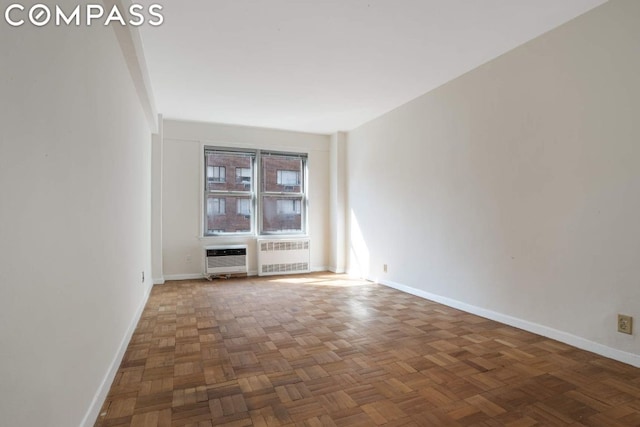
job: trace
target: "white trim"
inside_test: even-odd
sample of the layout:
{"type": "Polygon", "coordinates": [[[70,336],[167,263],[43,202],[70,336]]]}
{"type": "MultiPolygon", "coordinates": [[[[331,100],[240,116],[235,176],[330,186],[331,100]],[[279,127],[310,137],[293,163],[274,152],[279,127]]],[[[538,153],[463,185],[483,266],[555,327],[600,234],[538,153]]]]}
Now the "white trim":
{"type": "Polygon", "coordinates": [[[637,367],[640,367],[640,355],[626,352],[597,343],[572,334],[522,319],[511,316],[476,306],[453,299],[435,294],[391,281],[386,280],[368,279],[367,279],[398,290],[454,308],[492,320],[528,331],[545,337],[550,338],[581,349],[637,367]]]}
{"type": "Polygon", "coordinates": [[[346,269],[343,267],[338,267],[332,266],[327,268],[328,271],[337,274],[346,274],[346,269]]]}
{"type": "Polygon", "coordinates": [[[162,285],[166,282],[165,281],[164,277],[160,277],[162,278],[154,278],[153,281],[153,285],[162,285]]]}
{"type": "Polygon", "coordinates": [[[94,425],[98,417],[121,363],[127,348],[129,344],[143,312],[149,298],[152,286],[147,286],[143,299],[137,310],[127,331],[121,342],[118,350],[112,361],[108,371],[94,396],[90,405],[80,425],[82,427],[90,427],[94,425]]]}
{"type": "Polygon", "coordinates": [[[310,269],[311,272],[325,272],[332,271],[326,266],[312,266],[310,269]]]}

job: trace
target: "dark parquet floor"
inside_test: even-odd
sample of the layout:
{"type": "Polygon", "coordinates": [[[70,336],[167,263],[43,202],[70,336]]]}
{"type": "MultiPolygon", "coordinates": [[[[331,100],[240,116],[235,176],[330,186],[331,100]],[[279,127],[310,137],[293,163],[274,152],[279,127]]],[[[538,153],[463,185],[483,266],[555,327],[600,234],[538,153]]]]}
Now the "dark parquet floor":
{"type": "Polygon", "coordinates": [[[378,285],[329,274],[317,275],[174,282],[154,287],[95,426],[100,427],[127,426],[569,426],[640,426],[640,370],[549,339],[378,285]]]}

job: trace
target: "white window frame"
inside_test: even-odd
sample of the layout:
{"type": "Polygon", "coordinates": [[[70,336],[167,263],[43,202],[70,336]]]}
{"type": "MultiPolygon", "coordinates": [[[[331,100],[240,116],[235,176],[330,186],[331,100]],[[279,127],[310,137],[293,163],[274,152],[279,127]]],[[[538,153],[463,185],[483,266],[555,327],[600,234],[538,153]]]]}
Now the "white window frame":
{"type": "MultiPolygon", "coordinates": [[[[308,175],[308,154],[303,152],[299,153],[268,150],[260,150],[223,147],[203,144],[204,171],[201,173],[205,176],[203,193],[204,197],[204,205],[201,210],[203,214],[201,234],[203,238],[219,236],[244,236],[248,235],[257,237],[267,235],[306,235],[308,228],[308,193],[307,189],[308,175]],[[235,154],[243,154],[251,157],[252,161],[251,165],[252,176],[249,184],[250,188],[245,191],[224,191],[208,190],[207,184],[211,182],[226,182],[226,166],[212,166],[222,168],[224,181],[210,181],[208,177],[216,172],[209,173],[207,162],[207,152],[213,152],[235,154]],[[226,213],[226,200],[223,195],[239,197],[251,197],[249,214],[251,221],[251,230],[246,232],[222,232],[215,230],[209,232],[207,224],[207,200],[209,196],[214,194],[225,201],[225,215],[226,213]],[[262,168],[262,156],[274,156],[272,155],[299,158],[303,164],[296,185],[286,184],[279,184],[287,187],[299,187],[299,192],[286,191],[274,192],[263,191],[262,182],[263,173],[262,168]],[[294,199],[294,211],[299,208],[299,212],[282,213],[286,215],[301,215],[301,230],[263,231],[263,219],[262,204],[263,196],[277,196],[281,199],[294,199]],[[298,207],[295,204],[298,200],[298,207]]],[[[238,215],[245,215],[237,210],[238,215]]],[[[238,176],[236,171],[236,184],[238,176]]],[[[236,169],[246,169],[237,167],[236,169]]],[[[289,171],[297,173],[299,171],[289,171]]]]}
{"type": "MultiPolygon", "coordinates": [[[[299,192],[288,191],[264,191],[262,183],[258,186],[257,199],[259,201],[258,226],[260,235],[306,235],[308,227],[308,201],[307,184],[308,170],[307,165],[309,156],[305,153],[295,153],[264,150],[259,153],[259,176],[262,180],[263,172],[262,159],[269,156],[291,157],[300,160],[302,164],[299,176],[299,183],[296,185],[283,185],[278,182],[278,178],[281,178],[280,170],[276,170],[276,185],[280,185],[285,190],[295,187],[299,188],[299,192]],[[278,199],[290,199],[300,201],[301,229],[299,230],[267,231],[263,229],[264,221],[264,215],[261,204],[265,196],[270,197],[278,197],[278,199]]],[[[276,213],[286,215],[296,215],[299,213],[276,213]]],[[[276,212],[278,202],[276,200],[276,212]]],[[[289,171],[293,173],[298,171],[289,171]]]]}
{"type": "MultiPolygon", "coordinates": [[[[204,214],[201,223],[203,237],[228,236],[255,235],[256,223],[254,212],[255,198],[255,192],[253,184],[249,182],[249,186],[244,190],[223,190],[209,189],[207,185],[209,181],[209,174],[207,162],[207,155],[211,153],[238,155],[245,155],[251,158],[251,170],[255,178],[256,173],[255,164],[256,166],[256,154],[255,150],[244,150],[203,145],[203,162],[205,166],[206,176],[204,182],[203,194],[204,198],[204,205],[201,211],[204,214]],[[207,200],[210,196],[225,198],[225,213],[226,211],[226,197],[250,197],[251,201],[250,214],[250,226],[248,231],[238,232],[222,232],[219,230],[213,230],[209,231],[208,226],[207,207],[207,200]]],[[[213,166],[224,169],[225,183],[226,181],[226,166],[213,166]]]]}

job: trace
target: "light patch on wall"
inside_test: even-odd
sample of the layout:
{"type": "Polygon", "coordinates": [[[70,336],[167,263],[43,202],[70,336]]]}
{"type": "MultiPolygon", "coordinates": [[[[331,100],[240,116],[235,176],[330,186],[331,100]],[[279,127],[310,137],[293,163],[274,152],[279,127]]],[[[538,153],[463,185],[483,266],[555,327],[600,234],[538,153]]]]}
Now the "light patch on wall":
{"type": "Polygon", "coordinates": [[[362,233],[358,220],[353,210],[351,210],[350,219],[350,241],[349,245],[350,251],[349,255],[351,263],[350,273],[359,277],[365,277],[369,274],[370,260],[370,252],[362,233]]]}

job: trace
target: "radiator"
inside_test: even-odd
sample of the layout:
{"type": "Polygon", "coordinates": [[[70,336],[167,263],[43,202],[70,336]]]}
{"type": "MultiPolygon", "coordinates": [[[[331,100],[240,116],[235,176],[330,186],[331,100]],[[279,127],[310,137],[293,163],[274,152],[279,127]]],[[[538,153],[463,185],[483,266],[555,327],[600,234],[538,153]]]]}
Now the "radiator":
{"type": "Polygon", "coordinates": [[[228,245],[224,246],[205,246],[206,275],[211,276],[236,274],[243,273],[247,273],[247,245],[228,245]]]}
{"type": "Polygon", "coordinates": [[[299,239],[260,239],[257,241],[258,259],[258,274],[262,276],[268,275],[306,273],[310,272],[310,240],[307,238],[299,239]]]}

